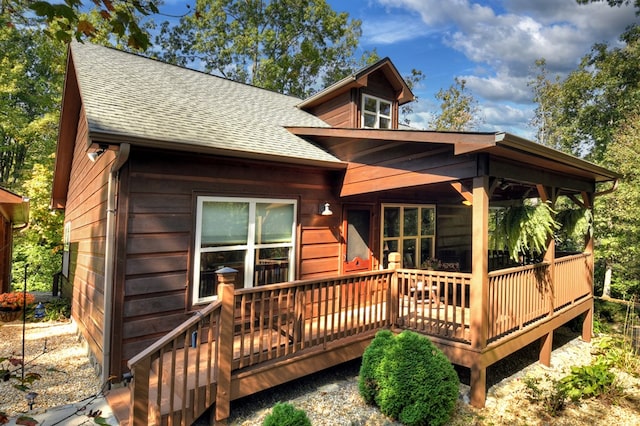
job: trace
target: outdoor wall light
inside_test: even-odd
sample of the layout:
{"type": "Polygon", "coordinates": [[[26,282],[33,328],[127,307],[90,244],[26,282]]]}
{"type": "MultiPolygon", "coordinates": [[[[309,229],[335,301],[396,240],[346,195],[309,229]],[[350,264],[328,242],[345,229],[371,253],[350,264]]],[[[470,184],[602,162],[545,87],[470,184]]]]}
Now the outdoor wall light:
{"type": "Polygon", "coordinates": [[[90,161],[94,162],[107,150],[108,146],[103,144],[100,144],[98,149],[95,151],[88,152],[87,155],[90,161]]]}
{"type": "Polygon", "coordinates": [[[320,215],[325,216],[332,216],[333,214],[332,210],[330,209],[330,205],[327,201],[320,209],[320,215]]]}

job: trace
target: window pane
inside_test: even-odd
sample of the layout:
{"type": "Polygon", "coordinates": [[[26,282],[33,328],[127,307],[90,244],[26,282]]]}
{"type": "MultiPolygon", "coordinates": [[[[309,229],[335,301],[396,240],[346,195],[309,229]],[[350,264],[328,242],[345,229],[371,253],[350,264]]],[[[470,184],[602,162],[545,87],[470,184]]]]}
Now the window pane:
{"type": "Polygon", "coordinates": [[[416,268],[416,256],[415,258],[416,250],[416,240],[412,239],[403,240],[403,250],[402,254],[403,260],[403,268],[416,268]]]}
{"type": "Polygon", "coordinates": [[[249,216],[249,204],[238,202],[204,202],[202,216],[202,230],[201,243],[202,247],[216,247],[232,245],[244,245],[247,243],[249,216]]]}
{"type": "Polygon", "coordinates": [[[389,117],[390,117],[391,113],[391,104],[387,102],[383,101],[380,101],[379,106],[380,104],[380,109],[379,113],[382,115],[389,117]]]}
{"type": "Polygon", "coordinates": [[[217,295],[217,274],[214,272],[223,267],[230,267],[239,271],[236,277],[235,288],[243,288],[244,266],[246,251],[244,250],[233,251],[211,252],[201,254],[199,288],[199,297],[203,298],[217,295]]]}
{"type": "Polygon", "coordinates": [[[435,212],[433,208],[422,208],[422,218],[421,235],[435,235],[435,212]]]}
{"type": "Polygon", "coordinates": [[[421,254],[420,265],[424,262],[429,259],[434,258],[434,254],[432,249],[433,247],[433,238],[422,238],[421,241],[421,254]]]}
{"type": "Polygon", "coordinates": [[[379,128],[384,129],[389,129],[391,126],[391,121],[387,118],[380,117],[380,123],[379,128]]]}
{"type": "Polygon", "coordinates": [[[365,111],[373,112],[376,113],[377,111],[377,104],[376,99],[371,98],[365,96],[364,98],[363,107],[365,111]]]}
{"type": "Polygon", "coordinates": [[[418,236],[418,208],[404,208],[404,236],[418,236]]]}
{"type": "Polygon", "coordinates": [[[261,249],[256,250],[256,263],[254,271],[254,286],[276,283],[285,282],[289,280],[289,254],[290,248],[286,247],[279,247],[275,248],[261,249]]]}
{"type": "Polygon", "coordinates": [[[367,127],[374,128],[376,124],[376,115],[364,114],[364,127],[367,127]]]}
{"type": "Polygon", "coordinates": [[[388,207],[384,209],[384,237],[398,237],[400,234],[400,207],[388,207]]]}
{"type": "Polygon", "coordinates": [[[276,203],[258,203],[256,206],[256,244],[283,243],[292,241],[292,230],[294,210],[292,204],[276,203]]]}

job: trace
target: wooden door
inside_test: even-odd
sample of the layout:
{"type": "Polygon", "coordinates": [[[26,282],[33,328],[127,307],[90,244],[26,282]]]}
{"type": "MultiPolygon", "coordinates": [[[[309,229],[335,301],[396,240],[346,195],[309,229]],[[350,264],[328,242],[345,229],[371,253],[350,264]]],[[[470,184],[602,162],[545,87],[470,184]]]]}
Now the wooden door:
{"type": "Polygon", "coordinates": [[[371,270],[371,208],[360,206],[346,206],[344,210],[344,214],[343,231],[344,235],[343,254],[343,269],[344,273],[371,270]]]}

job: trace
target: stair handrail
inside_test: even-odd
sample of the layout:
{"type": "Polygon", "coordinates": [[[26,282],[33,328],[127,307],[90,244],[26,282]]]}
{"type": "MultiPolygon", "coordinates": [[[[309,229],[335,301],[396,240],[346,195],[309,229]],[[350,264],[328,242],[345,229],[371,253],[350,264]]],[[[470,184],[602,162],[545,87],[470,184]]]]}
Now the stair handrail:
{"type": "Polygon", "coordinates": [[[205,317],[217,309],[221,308],[223,302],[216,300],[203,308],[195,311],[195,314],[179,325],[167,334],[133,357],[128,361],[127,365],[131,369],[142,360],[153,355],[153,353],[158,351],[171,342],[183,332],[199,322],[205,317]]]}

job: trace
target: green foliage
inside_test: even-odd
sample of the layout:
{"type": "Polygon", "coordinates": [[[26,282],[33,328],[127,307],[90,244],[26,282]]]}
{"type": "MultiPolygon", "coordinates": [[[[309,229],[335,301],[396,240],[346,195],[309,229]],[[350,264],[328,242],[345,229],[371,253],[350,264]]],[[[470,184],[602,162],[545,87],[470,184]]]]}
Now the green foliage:
{"type": "MultiPolygon", "coordinates": [[[[146,16],[159,13],[156,1],[137,0],[132,2],[125,0],[108,0],[110,1],[95,2],[103,26],[108,27],[109,33],[119,38],[126,38],[129,47],[145,50],[150,44],[149,36],[146,31],[139,26],[139,15],[146,16]]],[[[29,3],[29,9],[48,24],[45,33],[53,39],[63,42],[68,43],[74,39],[81,41],[87,38],[92,39],[96,34],[96,28],[92,22],[79,12],[82,6],[82,0],[67,0],[61,4],[52,3],[47,1],[37,1],[29,3]]],[[[26,15],[26,11],[21,14],[14,13],[13,20],[22,20],[26,15]]],[[[11,3],[19,4],[15,0],[11,3]]]]}
{"type": "Polygon", "coordinates": [[[267,416],[263,422],[263,426],[311,426],[311,423],[305,411],[298,409],[290,403],[284,403],[278,402],[273,408],[271,413],[267,416]]]}
{"type": "Polygon", "coordinates": [[[436,95],[436,98],[441,101],[440,112],[435,114],[433,119],[430,123],[430,127],[434,130],[463,131],[469,131],[478,127],[482,121],[479,117],[479,108],[476,100],[467,90],[465,80],[456,77],[453,84],[446,90],[440,89],[436,95]]]}
{"type": "Polygon", "coordinates": [[[603,261],[598,264],[612,269],[612,297],[624,299],[628,299],[632,294],[640,294],[640,217],[637,213],[637,207],[640,203],[640,170],[637,166],[637,160],[640,156],[640,115],[631,115],[629,121],[620,130],[604,156],[605,165],[613,168],[623,175],[615,192],[596,198],[595,211],[595,224],[597,240],[597,246],[596,255],[603,261]]]}
{"type": "Polygon", "coordinates": [[[560,380],[559,385],[562,390],[566,393],[567,397],[574,401],[595,397],[605,394],[614,389],[615,374],[609,370],[609,366],[605,363],[601,362],[590,365],[578,367],[572,367],[569,375],[560,380]]]}
{"type": "Polygon", "coordinates": [[[407,425],[445,425],[451,417],[458,395],[459,380],[455,371],[446,356],[425,337],[413,332],[405,331],[394,337],[390,331],[380,331],[365,352],[359,378],[359,389],[366,402],[374,401],[380,408],[382,413],[407,425]]]}
{"type": "Polygon", "coordinates": [[[274,0],[258,2],[250,2],[234,0],[196,0],[195,13],[182,17],[179,24],[173,27],[167,22],[162,24],[161,33],[156,42],[160,47],[158,54],[163,60],[182,65],[197,60],[203,64],[205,71],[275,91],[304,98],[315,91],[318,80],[325,74],[332,78],[343,77],[352,72],[355,62],[353,55],[361,34],[360,21],[350,19],[347,13],[338,13],[332,10],[325,0],[274,0]]]}
{"type": "Polygon", "coordinates": [[[45,317],[41,320],[46,321],[59,321],[69,319],[71,315],[71,307],[70,300],[63,298],[55,298],[45,303],[45,317]]]}
{"type": "Polygon", "coordinates": [[[526,200],[520,205],[512,206],[507,208],[498,214],[497,218],[496,231],[493,236],[494,241],[490,244],[494,247],[507,247],[512,260],[517,261],[522,253],[532,257],[539,256],[546,251],[547,243],[559,226],[553,217],[553,212],[547,203],[541,202],[534,204],[526,200]]]}
{"type": "Polygon", "coordinates": [[[554,220],[559,224],[555,237],[557,251],[582,252],[585,246],[585,238],[592,235],[592,230],[593,216],[590,209],[574,208],[565,208],[561,210],[558,207],[558,212],[554,220]]]}

